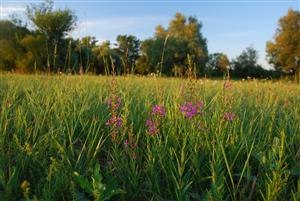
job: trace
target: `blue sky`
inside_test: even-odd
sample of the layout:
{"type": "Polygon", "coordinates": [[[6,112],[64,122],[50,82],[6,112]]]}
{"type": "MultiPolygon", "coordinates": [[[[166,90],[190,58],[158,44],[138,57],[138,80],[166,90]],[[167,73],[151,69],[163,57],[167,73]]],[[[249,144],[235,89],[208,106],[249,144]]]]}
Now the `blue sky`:
{"type": "MultiPolygon", "coordinates": [[[[76,30],[72,32],[72,36],[77,37],[81,37],[85,35],[91,35],[96,37],[99,41],[108,40],[114,41],[118,34],[132,34],[136,36],[140,39],[145,39],[153,36],[156,25],[161,24],[166,28],[176,12],[180,12],[187,16],[195,16],[203,23],[202,33],[207,38],[209,51],[210,53],[217,52],[225,52],[231,59],[240,54],[242,50],[251,45],[259,51],[259,63],[268,68],[270,67],[265,60],[265,49],[266,41],[272,39],[278,24],[278,19],[286,14],[289,8],[300,10],[300,0],[196,0],[167,0],[163,1],[153,0],[70,0],[57,0],[54,5],[59,8],[63,8],[67,7],[75,11],[78,18],[78,25],[76,30]]],[[[2,19],[14,12],[21,14],[25,9],[26,4],[39,1],[11,0],[1,0],[1,6],[0,15],[2,19]]]]}

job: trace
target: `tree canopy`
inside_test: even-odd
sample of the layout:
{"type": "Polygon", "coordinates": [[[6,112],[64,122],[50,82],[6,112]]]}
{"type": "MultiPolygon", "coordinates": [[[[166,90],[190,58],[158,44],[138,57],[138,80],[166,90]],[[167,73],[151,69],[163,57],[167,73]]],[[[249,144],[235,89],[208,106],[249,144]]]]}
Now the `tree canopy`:
{"type": "Polygon", "coordinates": [[[123,70],[124,73],[128,73],[133,72],[136,66],[136,62],[139,57],[140,46],[140,42],[135,36],[131,35],[118,35],[117,38],[117,46],[116,50],[117,52],[120,56],[122,62],[123,70]]]}
{"type": "Polygon", "coordinates": [[[31,4],[27,7],[26,14],[32,26],[29,27],[19,19],[4,20],[0,21],[0,70],[31,73],[36,72],[50,72],[55,73],[60,72],[81,74],[85,73],[110,74],[113,64],[117,74],[135,73],[145,75],[152,73],[157,73],[164,76],[185,76],[189,67],[193,68],[199,76],[205,76],[220,77],[229,74],[237,78],[258,77],[278,77],[281,70],[286,72],[299,73],[300,66],[299,55],[300,34],[299,11],[289,10],[287,15],[281,18],[273,41],[267,42],[267,53],[269,62],[275,67],[276,71],[263,69],[258,63],[258,52],[252,47],[246,49],[237,57],[230,60],[226,54],[221,52],[213,53],[208,53],[207,41],[202,32],[202,24],[195,16],[185,16],[180,13],[176,13],[167,26],[158,25],[154,31],[154,36],[142,41],[133,35],[117,35],[115,44],[108,41],[99,43],[96,36],[84,36],[80,38],[73,38],[68,34],[76,28],[77,17],[73,11],[67,8],[63,9],[54,9],[53,0],[45,0],[41,3],[31,4]]]}
{"type": "Polygon", "coordinates": [[[59,10],[61,9],[55,10],[54,11],[53,0],[46,0],[40,4],[32,4],[27,7],[26,13],[28,17],[37,29],[37,33],[38,32],[46,36],[46,45],[48,61],[47,65],[49,72],[51,67],[55,70],[58,70],[56,65],[57,61],[57,56],[60,55],[59,51],[62,40],[68,32],[72,31],[75,27],[77,18],[70,9],[59,10]]]}
{"type": "Polygon", "coordinates": [[[221,76],[225,74],[228,74],[230,62],[226,54],[222,53],[212,53],[214,54],[210,54],[209,57],[208,61],[206,65],[206,74],[208,73],[209,75],[216,76],[221,76]]]}
{"type": "Polygon", "coordinates": [[[29,32],[29,30],[24,27],[21,27],[8,20],[2,20],[4,21],[0,21],[0,70],[16,70],[17,66],[17,60],[22,56],[24,52],[22,48],[21,41],[29,32]]]}
{"type": "Polygon", "coordinates": [[[28,17],[37,28],[37,30],[44,34],[51,40],[53,40],[53,42],[57,42],[62,38],[69,32],[73,30],[75,27],[77,18],[71,10],[67,9],[62,10],[58,9],[59,10],[54,10],[53,4],[53,0],[46,0],[42,3],[37,5],[33,4],[29,6],[27,6],[27,15],[28,17]]]}
{"type": "Polygon", "coordinates": [[[167,29],[166,29],[160,25],[157,26],[154,37],[146,40],[143,42],[141,47],[142,55],[139,61],[140,65],[147,67],[144,71],[138,71],[141,73],[149,72],[150,71],[159,72],[164,74],[169,75],[181,74],[185,72],[187,64],[187,56],[190,55],[193,61],[199,69],[198,68],[199,73],[201,65],[204,68],[205,63],[207,60],[208,53],[206,40],[203,36],[201,32],[202,24],[198,21],[196,17],[189,16],[188,20],[185,16],[180,13],[176,13],[175,17],[171,20],[167,29]]]}
{"type": "Polygon", "coordinates": [[[266,47],[268,58],[270,63],[273,64],[276,69],[282,70],[286,72],[292,71],[298,75],[298,81],[299,83],[300,63],[300,15],[299,11],[297,11],[290,9],[287,14],[287,15],[279,19],[278,27],[275,34],[273,41],[268,41],[266,47]]]}

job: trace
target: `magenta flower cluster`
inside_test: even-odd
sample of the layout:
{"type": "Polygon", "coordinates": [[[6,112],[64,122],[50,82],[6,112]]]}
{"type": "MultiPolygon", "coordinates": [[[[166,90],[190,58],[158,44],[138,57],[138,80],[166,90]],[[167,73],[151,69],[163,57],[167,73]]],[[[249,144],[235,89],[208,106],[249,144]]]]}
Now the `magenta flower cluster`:
{"type": "Polygon", "coordinates": [[[225,120],[230,122],[234,122],[233,121],[235,117],[235,114],[232,112],[225,112],[223,117],[224,119],[225,120]]]}
{"type": "Polygon", "coordinates": [[[150,118],[146,120],[146,127],[148,127],[148,131],[150,135],[152,135],[157,134],[159,130],[157,126],[155,121],[150,118]]]}
{"type": "Polygon", "coordinates": [[[122,127],[123,123],[123,120],[120,113],[120,109],[122,104],[122,100],[121,98],[114,95],[113,95],[108,99],[108,103],[107,103],[110,110],[110,118],[107,120],[106,125],[112,128],[112,133],[111,133],[113,141],[115,139],[118,132],[118,128],[122,127]]]}
{"type": "Polygon", "coordinates": [[[166,109],[162,106],[157,105],[153,107],[152,110],[152,115],[155,116],[165,117],[166,113],[165,110],[166,109]]]}
{"type": "Polygon", "coordinates": [[[152,109],[151,117],[146,120],[146,126],[148,129],[149,134],[152,135],[158,134],[159,130],[159,126],[161,122],[162,118],[164,118],[166,114],[165,109],[163,106],[157,105],[155,106],[153,106],[152,109]]]}
{"type": "Polygon", "coordinates": [[[183,115],[187,118],[191,119],[196,116],[198,115],[202,115],[203,113],[203,109],[204,105],[202,101],[200,101],[196,103],[195,104],[191,102],[183,103],[185,104],[181,105],[180,110],[183,115]]]}
{"type": "Polygon", "coordinates": [[[228,89],[231,88],[232,84],[230,82],[226,81],[223,86],[224,89],[228,89]]]}
{"type": "Polygon", "coordinates": [[[136,143],[130,144],[129,140],[127,138],[124,142],[124,144],[126,147],[130,145],[132,148],[137,148],[138,146],[138,144],[136,143]]]}
{"type": "Polygon", "coordinates": [[[122,103],[122,101],[121,97],[117,97],[113,96],[109,98],[107,102],[110,109],[117,110],[119,109],[122,103]]]}
{"type": "Polygon", "coordinates": [[[122,118],[120,117],[115,116],[117,115],[113,115],[106,123],[107,126],[111,126],[113,125],[115,127],[121,127],[122,125],[122,118]]]}

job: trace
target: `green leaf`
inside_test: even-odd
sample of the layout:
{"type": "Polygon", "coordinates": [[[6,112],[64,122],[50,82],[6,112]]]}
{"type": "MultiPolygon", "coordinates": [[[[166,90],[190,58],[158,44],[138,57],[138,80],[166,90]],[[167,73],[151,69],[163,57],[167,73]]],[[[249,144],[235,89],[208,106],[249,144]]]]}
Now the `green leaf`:
{"type": "Polygon", "coordinates": [[[80,175],[79,174],[78,172],[74,172],[73,175],[74,181],[84,190],[88,193],[91,194],[93,193],[93,189],[90,183],[87,179],[80,175]]]}

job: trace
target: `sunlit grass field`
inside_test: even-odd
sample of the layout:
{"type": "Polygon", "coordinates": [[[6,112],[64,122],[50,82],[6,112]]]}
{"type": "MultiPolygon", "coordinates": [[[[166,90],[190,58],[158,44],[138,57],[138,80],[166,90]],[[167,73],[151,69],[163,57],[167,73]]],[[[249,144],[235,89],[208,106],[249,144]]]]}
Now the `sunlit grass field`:
{"type": "Polygon", "coordinates": [[[277,81],[226,81],[176,79],[170,78],[120,77],[68,76],[0,75],[0,200],[121,200],[127,201],[162,200],[248,200],[266,200],[271,201],[300,200],[300,86],[295,84],[277,81]],[[185,107],[187,103],[194,107],[189,116],[185,107]]]}

